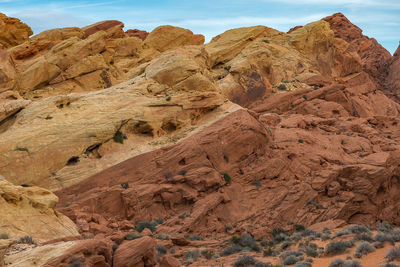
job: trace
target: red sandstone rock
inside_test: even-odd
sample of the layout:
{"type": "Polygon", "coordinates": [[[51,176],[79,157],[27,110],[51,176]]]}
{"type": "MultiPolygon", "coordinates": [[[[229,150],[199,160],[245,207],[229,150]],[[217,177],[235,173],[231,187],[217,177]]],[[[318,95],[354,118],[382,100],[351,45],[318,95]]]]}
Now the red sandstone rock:
{"type": "Polygon", "coordinates": [[[113,261],[113,266],[127,267],[140,266],[148,267],[155,266],[157,263],[155,246],[156,244],[154,240],[149,237],[143,237],[138,239],[122,243],[117,249],[114,254],[113,261]]]}
{"type": "Polygon", "coordinates": [[[110,35],[114,37],[123,37],[124,35],[124,31],[123,33],[122,28],[125,26],[122,22],[114,20],[105,20],[107,21],[102,21],[85,27],[81,29],[84,31],[84,38],[86,38],[91,35],[99,31],[105,31],[110,35]]]}
{"type": "Polygon", "coordinates": [[[171,256],[167,255],[163,257],[160,263],[160,267],[178,267],[179,265],[179,261],[175,258],[171,256]]]}
{"type": "Polygon", "coordinates": [[[130,37],[137,37],[143,40],[145,40],[149,33],[146,31],[144,31],[136,29],[130,29],[125,32],[126,35],[130,37]]]}
{"type": "Polygon", "coordinates": [[[387,67],[391,59],[391,54],[374,39],[363,35],[362,30],[353,24],[341,13],[337,13],[323,19],[329,23],[330,23],[331,29],[335,32],[335,36],[346,41],[351,44],[351,49],[359,54],[362,60],[364,72],[365,70],[370,75],[378,85],[382,87],[385,83],[387,67]]]}
{"type": "Polygon", "coordinates": [[[105,267],[112,266],[112,253],[111,244],[101,240],[91,239],[93,240],[84,240],[78,241],[76,245],[67,251],[62,255],[48,262],[42,266],[51,267],[56,266],[65,267],[72,266],[73,263],[79,261],[87,266],[101,266],[105,267]]]}
{"type": "Polygon", "coordinates": [[[399,100],[400,98],[400,44],[399,46],[394,54],[389,67],[388,75],[386,83],[386,87],[392,91],[397,97],[399,100]]]}

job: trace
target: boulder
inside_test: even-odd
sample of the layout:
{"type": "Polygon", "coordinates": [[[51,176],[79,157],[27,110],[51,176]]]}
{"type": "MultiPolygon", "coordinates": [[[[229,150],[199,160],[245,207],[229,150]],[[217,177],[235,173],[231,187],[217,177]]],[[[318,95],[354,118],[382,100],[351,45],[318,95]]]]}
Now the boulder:
{"type": "Polygon", "coordinates": [[[119,246],[115,252],[113,259],[113,266],[129,267],[130,266],[138,266],[149,267],[157,265],[157,260],[155,247],[156,243],[152,238],[146,236],[141,238],[129,241],[126,241],[119,246]]]}
{"type": "Polygon", "coordinates": [[[4,48],[7,49],[20,44],[26,41],[33,33],[30,27],[16,18],[9,17],[2,13],[0,13],[0,48],[4,48]]]}
{"type": "MultiPolygon", "coordinates": [[[[55,239],[65,237],[78,236],[79,234],[75,225],[70,219],[59,212],[54,210],[54,208],[58,201],[58,197],[49,191],[42,188],[27,185],[19,186],[14,185],[5,180],[0,180],[0,207],[2,211],[2,215],[0,218],[0,224],[1,232],[8,234],[9,238],[16,240],[24,236],[31,236],[35,242],[44,242],[55,239]]],[[[27,152],[20,151],[22,154],[27,152]]]]}

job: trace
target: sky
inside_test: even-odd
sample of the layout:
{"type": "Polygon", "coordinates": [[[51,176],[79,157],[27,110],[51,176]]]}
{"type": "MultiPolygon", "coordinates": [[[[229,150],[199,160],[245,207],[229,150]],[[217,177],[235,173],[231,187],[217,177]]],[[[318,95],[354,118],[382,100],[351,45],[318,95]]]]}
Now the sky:
{"type": "Polygon", "coordinates": [[[138,29],[150,31],[160,25],[172,25],[186,28],[206,36],[206,43],[213,37],[229,29],[247,26],[264,25],[285,32],[294,26],[307,24],[338,12],[342,12],[351,21],[362,29],[364,34],[374,38],[393,54],[399,44],[400,36],[400,0],[243,0],[198,0],[194,1],[182,0],[119,0],[87,1],[65,0],[56,1],[34,0],[0,0],[0,12],[12,17],[16,17],[31,26],[35,34],[47,29],[76,26],[80,27],[104,20],[118,20],[124,22],[126,29],[138,29]]]}

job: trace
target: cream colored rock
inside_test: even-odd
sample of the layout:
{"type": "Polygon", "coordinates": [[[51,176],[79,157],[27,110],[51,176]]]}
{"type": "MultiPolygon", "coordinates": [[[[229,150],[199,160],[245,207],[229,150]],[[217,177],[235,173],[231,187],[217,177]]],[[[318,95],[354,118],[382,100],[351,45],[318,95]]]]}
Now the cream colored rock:
{"type": "Polygon", "coordinates": [[[211,65],[213,66],[219,63],[223,63],[229,61],[234,57],[248,44],[260,35],[270,28],[263,26],[257,26],[253,27],[246,27],[229,30],[213,38],[210,43],[206,45],[206,49],[210,56],[211,65]]]}
{"type": "Polygon", "coordinates": [[[1,232],[9,234],[10,239],[17,239],[23,236],[32,236],[36,242],[43,242],[59,238],[79,235],[75,225],[69,218],[54,210],[54,208],[59,198],[49,191],[38,187],[28,187],[16,186],[5,180],[0,180],[0,208],[2,212],[0,219],[0,226],[1,232]]]}
{"type": "Polygon", "coordinates": [[[63,242],[52,244],[45,245],[41,246],[37,246],[29,247],[24,249],[18,250],[18,247],[13,247],[9,249],[4,257],[4,262],[6,266],[24,267],[37,266],[42,266],[49,261],[62,255],[69,249],[70,249],[77,243],[73,241],[63,242]]]}
{"type": "Polygon", "coordinates": [[[160,26],[153,30],[147,37],[144,42],[148,46],[158,51],[162,52],[175,47],[186,45],[200,45],[204,43],[204,38],[194,36],[192,31],[183,28],[166,25],[167,26],[160,26]]]}
{"type": "Polygon", "coordinates": [[[9,48],[20,44],[26,41],[33,33],[30,27],[16,18],[9,17],[4,14],[0,13],[0,48],[9,48]]]}
{"type": "MultiPolygon", "coordinates": [[[[224,100],[217,91],[209,77],[205,76],[206,57],[204,49],[193,46],[166,52],[166,54],[150,62],[140,75],[132,80],[104,90],[83,94],[73,94],[65,96],[56,96],[33,102],[17,115],[15,122],[0,135],[0,172],[13,182],[34,184],[54,190],[73,184],[103,169],[151,147],[164,137],[197,124],[199,120],[212,110],[222,105],[224,100]],[[112,139],[119,130],[128,136],[126,153],[121,153],[115,158],[106,155],[96,156],[99,151],[111,151],[122,148],[126,145],[116,144],[112,139]],[[192,87],[199,80],[198,86],[192,87]],[[189,82],[185,85],[184,80],[189,82]]],[[[167,145],[174,139],[162,141],[167,145]]],[[[219,111],[215,111],[215,120],[219,111]]]]}
{"type": "Polygon", "coordinates": [[[12,59],[7,51],[0,48],[0,93],[5,91],[10,90],[15,87],[15,68],[14,68],[12,59]]]}
{"type": "Polygon", "coordinates": [[[42,32],[36,35],[35,35],[30,39],[39,41],[41,40],[54,41],[62,41],[70,38],[73,37],[83,38],[84,34],[82,30],[80,28],[76,27],[69,27],[67,28],[60,28],[48,30],[42,32]]]}
{"type": "Polygon", "coordinates": [[[11,91],[5,91],[7,92],[0,93],[0,123],[5,119],[11,116],[22,109],[26,107],[31,101],[23,99],[17,92],[11,91]]]}

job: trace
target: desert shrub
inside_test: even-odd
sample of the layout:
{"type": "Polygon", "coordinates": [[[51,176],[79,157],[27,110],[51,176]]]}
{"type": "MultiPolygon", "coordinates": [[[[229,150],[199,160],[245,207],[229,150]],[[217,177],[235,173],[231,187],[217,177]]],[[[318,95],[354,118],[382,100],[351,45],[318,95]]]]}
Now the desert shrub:
{"type": "Polygon", "coordinates": [[[372,233],[368,232],[370,233],[361,233],[357,234],[354,238],[354,240],[359,241],[363,241],[372,242],[375,240],[372,237],[372,233]]]}
{"type": "Polygon", "coordinates": [[[1,233],[0,235],[0,239],[9,239],[9,235],[6,233],[1,233]]]}
{"type": "Polygon", "coordinates": [[[273,265],[271,263],[267,262],[263,263],[265,262],[257,261],[254,265],[254,267],[273,267],[273,265]]]}
{"type": "Polygon", "coordinates": [[[382,242],[377,241],[372,244],[375,248],[382,248],[383,244],[382,242]]]}
{"type": "Polygon", "coordinates": [[[263,251],[263,256],[266,257],[271,256],[275,256],[279,255],[280,251],[279,253],[279,250],[275,250],[270,247],[269,248],[263,251]]]}
{"type": "Polygon", "coordinates": [[[312,258],[308,258],[304,261],[307,262],[313,263],[314,261],[314,259],[312,258]]]}
{"type": "Polygon", "coordinates": [[[170,249],[170,253],[173,254],[177,253],[176,252],[175,248],[171,247],[170,249]]]}
{"type": "Polygon", "coordinates": [[[290,235],[287,233],[289,232],[281,228],[273,228],[272,232],[272,236],[274,237],[278,235],[283,234],[287,236],[290,235]]]}
{"type": "Polygon", "coordinates": [[[251,266],[255,264],[257,260],[252,256],[248,255],[242,255],[237,258],[237,259],[233,264],[234,267],[242,267],[251,266]]]}
{"type": "Polygon", "coordinates": [[[225,232],[228,232],[234,228],[230,225],[226,225],[225,228],[225,232]]]}
{"type": "Polygon", "coordinates": [[[304,225],[296,224],[294,226],[294,230],[298,232],[306,230],[306,229],[304,225]]]}
{"type": "Polygon", "coordinates": [[[284,250],[293,244],[292,243],[291,241],[284,241],[281,245],[280,247],[282,249],[280,250],[284,250]]]}
{"type": "Polygon", "coordinates": [[[379,267],[398,267],[400,266],[394,263],[384,263],[386,264],[381,264],[377,266],[379,267]]]}
{"type": "Polygon", "coordinates": [[[166,247],[162,246],[155,245],[157,246],[155,246],[157,257],[157,261],[160,262],[163,255],[167,254],[167,250],[166,247]]]}
{"type": "Polygon", "coordinates": [[[30,244],[36,244],[32,237],[33,236],[23,236],[25,237],[21,237],[19,240],[19,243],[30,244]]]}
{"type": "Polygon", "coordinates": [[[312,263],[308,262],[296,262],[295,267],[312,267],[312,263]]]}
{"type": "Polygon", "coordinates": [[[184,256],[185,260],[191,260],[196,261],[198,258],[200,254],[200,251],[198,250],[195,250],[191,251],[187,251],[184,256]]]}
{"type": "Polygon", "coordinates": [[[214,251],[212,250],[205,249],[207,250],[202,250],[201,253],[201,255],[207,259],[211,259],[213,257],[214,253],[214,251]]]}
{"type": "Polygon", "coordinates": [[[158,224],[154,222],[142,221],[143,222],[139,222],[137,226],[134,228],[139,232],[141,232],[146,228],[150,230],[152,231],[150,232],[154,232],[156,229],[157,225],[158,224]]]}
{"type": "Polygon", "coordinates": [[[129,233],[125,236],[125,240],[132,240],[137,239],[142,237],[143,236],[135,233],[129,233]]]}
{"type": "Polygon", "coordinates": [[[193,241],[201,241],[205,240],[201,237],[197,235],[191,235],[189,236],[185,236],[185,238],[190,240],[193,241]]]}
{"type": "Polygon", "coordinates": [[[351,233],[355,234],[359,233],[363,233],[370,232],[370,230],[367,226],[363,225],[351,225],[346,228],[346,229],[350,231],[351,233]]]}
{"type": "Polygon", "coordinates": [[[71,257],[70,260],[70,267],[82,267],[84,266],[83,262],[84,264],[85,260],[84,258],[71,257]]]}
{"type": "Polygon", "coordinates": [[[388,222],[385,221],[381,222],[379,225],[378,223],[377,229],[382,232],[386,233],[390,233],[393,229],[393,228],[388,222]]]}
{"type": "Polygon", "coordinates": [[[307,247],[306,248],[306,255],[310,257],[318,257],[318,253],[317,248],[316,248],[309,246],[307,247]]]}
{"type": "Polygon", "coordinates": [[[369,242],[365,241],[361,241],[357,246],[354,255],[355,257],[360,258],[364,255],[365,255],[374,251],[376,250],[374,248],[369,242]]]}
{"type": "Polygon", "coordinates": [[[330,242],[327,247],[326,249],[326,253],[328,254],[335,255],[343,253],[349,248],[353,246],[354,245],[353,242],[349,241],[338,241],[336,242],[330,242]]]}
{"type": "Polygon", "coordinates": [[[300,258],[293,255],[291,255],[283,259],[283,264],[286,265],[291,265],[295,264],[300,261],[302,260],[300,258]]]}
{"type": "Polygon", "coordinates": [[[394,229],[390,234],[394,242],[400,242],[400,229],[394,229]]]}
{"type": "Polygon", "coordinates": [[[229,174],[225,172],[224,174],[223,172],[223,177],[225,181],[227,184],[231,184],[232,180],[229,174]]]}
{"type": "Polygon", "coordinates": [[[178,217],[181,219],[183,219],[187,217],[190,217],[191,213],[190,212],[186,212],[178,217]]]}
{"type": "Polygon", "coordinates": [[[225,256],[237,253],[242,251],[242,247],[236,244],[235,244],[231,246],[229,246],[222,251],[221,255],[224,256],[225,256]]]}
{"type": "Polygon", "coordinates": [[[154,223],[159,224],[159,225],[164,223],[164,219],[162,218],[157,218],[153,220],[154,223]]]}
{"type": "Polygon", "coordinates": [[[113,244],[112,249],[113,251],[118,250],[116,249],[120,246],[117,244],[113,244]]]}
{"type": "Polygon", "coordinates": [[[331,232],[329,228],[328,227],[324,227],[322,232],[326,234],[331,234],[331,232]]]}
{"type": "Polygon", "coordinates": [[[283,91],[287,90],[287,89],[286,85],[282,84],[281,83],[278,87],[279,90],[283,91]]]}
{"type": "Polygon", "coordinates": [[[273,239],[273,243],[278,244],[284,241],[289,241],[290,239],[291,238],[287,235],[283,233],[281,233],[276,235],[275,235],[273,239]]]}
{"type": "Polygon", "coordinates": [[[283,259],[289,256],[293,255],[297,257],[303,257],[304,253],[303,251],[299,250],[293,250],[289,251],[286,251],[281,253],[280,258],[283,259]]]}
{"type": "Polygon", "coordinates": [[[400,260],[400,246],[395,247],[391,248],[385,256],[385,259],[389,262],[395,260],[400,260]]]}
{"type": "Polygon", "coordinates": [[[334,260],[329,264],[329,267],[362,267],[361,263],[359,261],[355,260],[344,260],[339,258],[334,260]]]}
{"type": "Polygon", "coordinates": [[[123,144],[124,140],[124,134],[122,132],[118,131],[117,131],[113,138],[114,142],[123,144]]]}
{"type": "Polygon", "coordinates": [[[183,169],[182,170],[178,172],[178,174],[184,176],[187,172],[187,170],[183,169]]]}
{"type": "Polygon", "coordinates": [[[127,182],[125,183],[121,183],[121,187],[124,189],[128,189],[129,187],[129,183],[127,182]]]}
{"type": "Polygon", "coordinates": [[[256,178],[254,178],[252,182],[252,185],[257,187],[257,188],[261,187],[260,179],[256,178]]]}
{"type": "Polygon", "coordinates": [[[169,240],[169,236],[166,234],[160,233],[162,234],[158,234],[156,237],[157,239],[162,240],[169,240]]]}
{"type": "Polygon", "coordinates": [[[248,248],[251,250],[255,251],[259,251],[261,250],[253,236],[249,234],[245,234],[240,237],[233,236],[231,239],[231,242],[240,246],[244,248],[248,248]]]}
{"type": "Polygon", "coordinates": [[[324,241],[331,239],[331,236],[329,234],[325,234],[325,233],[321,235],[321,239],[324,241]]]}
{"type": "Polygon", "coordinates": [[[394,243],[393,237],[391,235],[383,233],[384,232],[380,232],[376,234],[375,239],[377,241],[382,243],[387,242],[394,243]]]}

